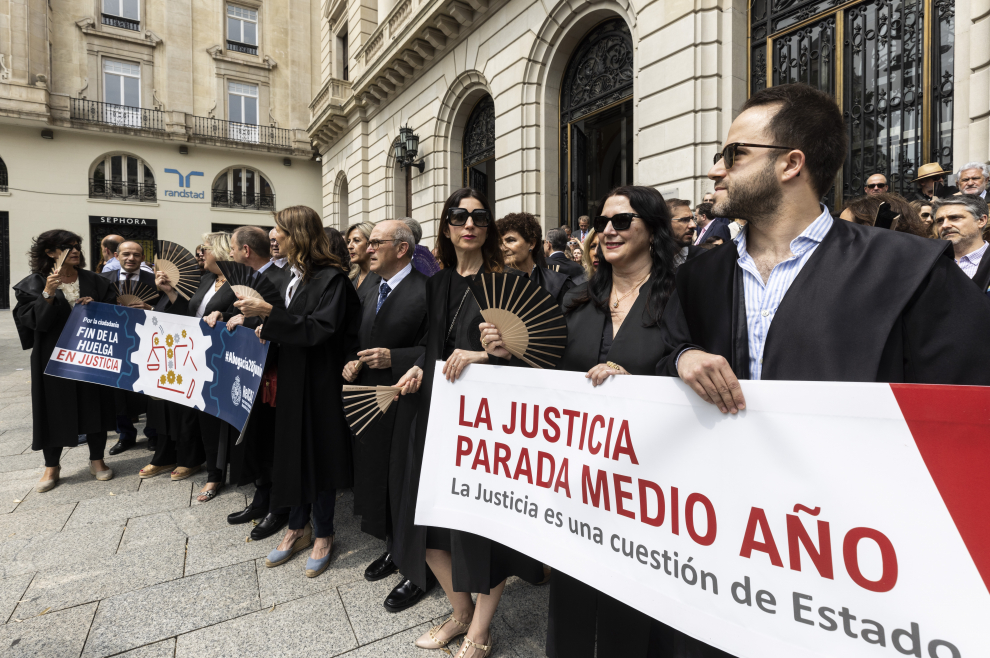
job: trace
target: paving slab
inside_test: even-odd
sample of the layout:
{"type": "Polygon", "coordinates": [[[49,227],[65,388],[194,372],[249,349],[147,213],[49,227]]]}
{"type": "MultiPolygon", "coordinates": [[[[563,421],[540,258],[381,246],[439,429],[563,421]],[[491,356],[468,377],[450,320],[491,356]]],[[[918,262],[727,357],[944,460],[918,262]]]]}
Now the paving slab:
{"type": "Polygon", "coordinates": [[[12,539],[27,539],[34,536],[61,530],[76,506],[74,502],[41,509],[27,510],[21,509],[22,501],[13,513],[0,515],[0,545],[12,539]]]}
{"type": "Polygon", "coordinates": [[[21,575],[0,579],[0,624],[6,623],[10,619],[13,612],[34,576],[34,573],[26,573],[21,575]]]}
{"type": "Polygon", "coordinates": [[[175,658],[212,658],[216,656],[277,656],[281,658],[310,658],[314,656],[335,656],[358,646],[338,594],[333,590],[276,606],[274,610],[267,609],[191,633],[178,636],[175,658]]]}
{"type": "MultiPolygon", "coordinates": [[[[211,532],[195,535],[189,538],[186,565],[186,576],[196,574],[247,561],[252,561],[265,556],[279,544],[281,533],[260,541],[249,541],[250,524],[231,526],[226,524],[211,532]]],[[[300,559],[304,562],[307,552],[300,552],[295,559],[282,567],[289,567],[300,559]]]]}
{"type": "Polygon", "coordinates": [[[19,480],[12,480],[4,482],[0,482],[0,515],[11,513],[20,505],[36,485],[33,480],[25,479],[19,480]]]}
{"type": "Polygon", "coordinates": [[[0,627],[0,654],[6,658],[65,658],[69,656],[78,656],[83,647],[98,604],[94,603],[32,618],[19,623],[12,622],[0,627]]]}
{"type": "MultiPolygon", "coordinates": [[[[243,497],[239,500],[235,497],[213,499],[209,504],[193,506],[130,519],[121,546],[121,550],[126,550],[130,547],[144,543],[153,543],[172,537],[187,537],[216,531],[223,528],[231,527],[226,521],[227,514],[244,509],[245,503],[243,497]]],[[[245,537],[250,531],[252,524],[245,524],[238,527],[244,528],[245,537]]],[[[186,486],[179,483],[169,483],[165,486],[186,486]]]]}
{"type": "Polygon", "coordinates": [[[414,642],[420,636],[442,620],[438,620],[425,623],[365,645],[344,654],[339,658],[380,658],[384,656],[391,658],[436,658],[447,655],[442,652],[422,649],[415,646],[414,642]]]}
{"type": "Polygon", "coordinates": [[[182,578],[185,555],[185,539],[173,539],[157,545],[145,545],[126,553],[109,556],[105,555],[68,564],[59,564],[45,570],[35,577],[14,613],[14,617],[24,619],[38,614],[44,610],[54,611],[112,597],[119,594],[182,578]]]}
{"type": "Polygon", "coordinates": [[[175,652],[176,638],[169,639],[151,644],[116,655],[114,658],[174,658],[175,652]]]}
{"type": "Polygon", "coordinates": [[[83,651],[83,657],[112,655],[174,636],[210,626],[260,609],[257,586],[257,578],[253,563],[244,563],[119,595],[102,601],[83,651]]]}
{"type": "Polygon", "coordinates": [[[95,498],[100,498],[138,490],[138,483],[128,479],[115,477],[108,481],[98,481],[89,471],[88,459],[84,468],[62,466],[58,485],[48,492],[40,493],[32,489],[18,508],[19,513],[51,506],[68,504],[95,498]]]}
{"type": "Polygon", "coordinates": [[[99,558],[107,558],[113,554],[119,544],[124,527],[111,525],[107,527],[95,527],[38,534],[28,539],[12,538],[0,544],[0,577],[5,577],[49,569],[62,565],[99,558]]]}
{"type": "Polygon", "coordinates": [[[543,658],[546,654],[547,614],[549,603],[549,585],[536,587],[513,576],[507,583],[498,607],[493,624],[497,638],[502,638],[499,642],[511,646],[516,655],[522,658],[543,658]]]}
{"type": "MultiPolygon", "coordinates": [[[[33,451],[30,453],[6,456],[0,460],[0,472],[18,471],[41,467],[45,464],[42,455],[38,452],[33,451]]],[[[8,421],[5,420],[3,425],[8,426],[8,421]]]]}
{"type": "Polygon", "coordinates": [[[376,582],[362,581],[349,586],[339,588],[340,595],[357,638],[362,645],[394,634],[424,623],[438,617],[449,615],[451,608],[441,588],[436,587],[414,606],[406,610],[396,613],[389,612],[381,605],[388,593],[398,584],[400,576],[396,575],[376,582]]]}
{"type": "Polygon", "coordinates": [[[177,487],[128,492],[113,496],[106,496],[84,500],[78,503],[66,526],[66,529],[98,524],[118,523],[122,526],[128,519],[188,506],[189,489],[191,485],[178,483],[177,487]]]}

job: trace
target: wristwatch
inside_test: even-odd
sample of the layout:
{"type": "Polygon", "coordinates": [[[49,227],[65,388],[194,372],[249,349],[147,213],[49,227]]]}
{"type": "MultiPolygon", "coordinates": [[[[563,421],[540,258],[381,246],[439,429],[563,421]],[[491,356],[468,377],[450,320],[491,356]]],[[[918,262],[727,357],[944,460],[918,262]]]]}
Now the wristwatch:
{"type": "Polygon", "coordinates": [[[49,299],[51,296],[47,291],[43,291],[42,294],[43,298],[45,299],[49,299]]]}

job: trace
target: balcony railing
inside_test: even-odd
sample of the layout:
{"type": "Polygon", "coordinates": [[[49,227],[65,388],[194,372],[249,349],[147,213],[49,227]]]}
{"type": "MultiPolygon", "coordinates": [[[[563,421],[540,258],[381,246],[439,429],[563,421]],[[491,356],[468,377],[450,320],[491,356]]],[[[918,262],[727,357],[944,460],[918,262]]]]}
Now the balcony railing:
{"type": "Polygon", "coordinates": [[[227,40],[227,49],[233,51],[251,55],[257,55],[258,51],[257,46],[240,43],[235,41],[227,40]]]}
{"type": "Polygon", "coordinates": [[[107,181],[103,179],[89,179],[89,198],[111,200],[116,200],[146,202],[157,202],[157,188],[155,183],[138,184],[121,181],[107,181]]]}
{"type": "Polygon", "coordinates": [[[226,190],[212,190],[212,207],[253,210],[275,211],[275,194],[251,194],[226,190]]]}
{"type": "Polygon", "coordinates": [[[205,137],[223,141],[249,143],[291,148],[291,132],[287,129],[268,126],[241,123],[205,117],[193,116],[193,135],[205,137]]]}
{"type": "Polygon", "coordinates": [[[70,99],[71,118],[75,120],[127,128],[157,131],[165,131],[164,113],[160,110],[132,107],[101,102],[78,98],[70,99]]]}
{"type": "Polygon", "coordinates": [[[107,14],[101,14],[102,24],[114,27],[136,31],[140,31],[140,25],[139,21],[107,14]]]}

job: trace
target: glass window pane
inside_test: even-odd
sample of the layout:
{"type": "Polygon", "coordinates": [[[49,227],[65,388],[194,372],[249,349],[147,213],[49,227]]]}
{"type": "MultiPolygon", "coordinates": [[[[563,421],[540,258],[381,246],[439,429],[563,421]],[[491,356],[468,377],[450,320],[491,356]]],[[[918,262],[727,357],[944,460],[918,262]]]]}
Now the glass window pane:
{"type": "Polygon", "coordinates": [[[120,0],[103,0],[102,7],[103,5],[103,13],[111,15],[119,15],[119,8],[120,0]]]}
{"type": "Polygon", "coordinates": [[[241,41],[241,22],[235,18],[228,16],[227,23],[228,39],[235,41],[241,41]]]}
{"type": "Polygon", "coordinates": [[[128,184],[138,184],[138,162],[136,158],[130,157],[126,157],[127,178],[128,184]]]}
{"type": "Polygon", "coordinates": [[[228,100],[229,106],[229,120],[235,122],[243,122],[242,101],[242,97],[235,94],[231,93],[228,100]]]}
{"type": "Polygon", "coordinates": [[[122,104],[121,101],[121,76],[113,74],[106,73],[104,79],[104,98],[105,102],[118,105],[122,104]]]}
{"type": "Polygon", "coordinates": [[[214,184],[213,189],[219,191],[226,191],[228,188],[228,173],[224,172],[216,181],[214,184]]]}
{"type": "Polygon", "coordinates": [[[246,170],[246,182],[245,189],[249,202],[253,202],[255,193],[255,172],[252,170],[246,170]]]}
{"type": "Polygon", "coordinates": [[[257,46],[257,23],[245,22],[242,25],[244,30],[243,43],[257,46]]]}
{"type": "Polygon", "coordinates": [[[155,183],[154,176],[152,172],[148,166],[144,164],[144,185],[151,185],[155,183]]]}
{"type": "Polygon", "coordinates": [[[261,194],[269,196],[273,194],[271,187],[268,180],[262,176],[259,175],[260,183],[261,194]]]}
{"type": "Polygon", "coordinates": [[[121,181],[122,177],[122,156],[111,156],[111,177],[113,181],[117,182],[121,181]]]}
{"type": "Polygon", "coordinates": [[[125,76],[123,77],[124,89],[124,105],[132,107],[140,107],[140,95],[139,88],[140,82],[139,78],[125,76]]]}
{"type": "Polygon", "coordinates": [[[139,17],[138,0],[122,0],[123,17],[132,19],[136,21],[139,17]]]}
{"type": "Polygon", "coordinates": [[[254,125],[258,124],[257,98],[244,97],[244,123],[254,125]]]}
{"type": "Polygon", "coordinates": [[[97,166],[94,171],[94,175],[93,176],[94,180],[102,181],[105,180],[105,161],[101,161],[97,166]]]}
{"type": "Polygon", "coordinates": [[[240,196],[243,192],[244,185],[243,184],[243,177],[244,169],[233,169],[233,191],[236,196],[234,197],[239,200],[240,196]]]}

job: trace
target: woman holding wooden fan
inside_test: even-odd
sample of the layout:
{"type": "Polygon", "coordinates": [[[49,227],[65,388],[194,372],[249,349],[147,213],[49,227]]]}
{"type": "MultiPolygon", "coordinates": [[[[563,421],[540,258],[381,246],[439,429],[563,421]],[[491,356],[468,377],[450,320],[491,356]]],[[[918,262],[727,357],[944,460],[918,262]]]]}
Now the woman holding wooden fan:
{"type": "Polygon", "coordinates": [[[481,311],[470,290],[470,282],[479,272],[484,274],[503,271],[503,256],[500,240],[488,202],[482,194],[469,187],[453,192],[444,205],[437,238],[437,255],[443,269],[428,280],[426,298],[429,327],[423,364],[415,366],[401,378],[397,385],[404,388],[404,394],[423,390],[410,460],[411,470],[403,488],[403,507],[397,522],[393,549],[396,562],[407,577],[420,588],[427,589],[426,563],[441,584],[453,608],[452,616],[419,638],[415,645],[428,649],[441,649],[457,636],[466,635],[457,654],[458,658],[480,658],[491,654],[493,643],[491,623],[508,576],[515,575],[535,584],[543,578],[542,565],[535,560],[490,540],[470,533],[414,525],[413,521],[429,416],[434,366],[439,359],[445,361],[442,373],[450,381],[455,381],[469,363],[489,363],[489,357],[482,348],[478,326],[482,320],[481,311]],[[478,593],[477,605],[472,602],[471,593],[478,593]]]}
{"type": "MultiPolygon", "coordinates": [[[[628,374],[654,375],[657,363],[664,354],[664,344],[660,337],[660,319],[674,287],[674,256],[678,249],[671,232],[671,215],[661,194],[651,187],[627,186],[614,189],[605,200],[600,214],[594,220],[595,235],[599,238],[599,264],[590,281],[574,288],[565,298],[564,309],[568,331],[567,346],[557,369],[583,372],[593,386],[601,386],[609,377],[628,374]]],[[[590,657],[595,655],[596,639],[598,657],[645,656],[650,642],[651,618],[556,569],[551,582],[547,655],[551,658],[590,657]]],[[[507,356],[497,329],[491,324],[481,326],[488,353],[501,357],[507,356]]]]}
{"type": "Polygon", "coordinates": [[[272,469],[271,507],[291,506],[288,529],[279,545],[266,557],[265,567],[277,567],[313,544],[304,572],[309,577],[319,576],[329,566],[334,534],[335,490],[353,486],[351,437],[342,402],[343,370],[347,354],[357,342],[361,316],[360,299],[348,280],[343,263],[333,252],[319,213],[303,205],[283,209],[274,215],[280,254],[286,258],[292,277],[286,290],[284,310],[256,298],[241,299],[234,304],[245,317],[263,317],[263,323],[256,332],[260,338],[279,343],[276,422],[279,432],[272,469]]]}
{"type": "Polygon", "coordinates": [[[63,448],[77,447],[79,434],[86,434],[90,460],[90,472],[99,480],[110,480],[114,472],[103,462],[108,430],[116,428],[116,415],[113,389],[94,384],[43,375],[44,371],[74,305],[96,301],[114,305],[117,293],[111,282],[98,274],[86,271],[80,236],[65,230],[49,230],[35,238],[28,254],[32,273],[14,286],[17,303],[13,315],[23,349],[31,349],[31,393],[33,424],[32,449],[43,451],[46,468],[36,490],[43,493],[55,487],[60,476],[60,458],[63,448]]]}

